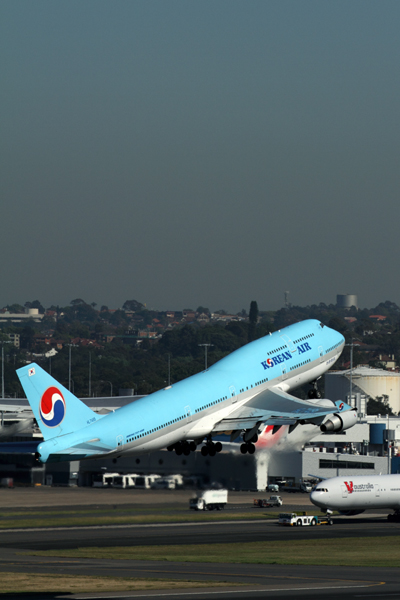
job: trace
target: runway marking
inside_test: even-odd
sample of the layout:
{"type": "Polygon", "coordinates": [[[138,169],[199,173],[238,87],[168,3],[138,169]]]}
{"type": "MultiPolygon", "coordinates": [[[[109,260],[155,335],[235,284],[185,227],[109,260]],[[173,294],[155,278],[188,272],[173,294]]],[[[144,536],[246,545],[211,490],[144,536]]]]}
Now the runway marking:
{"type": "Polygon", "coordinates": [[[379,594],[372,594],[364,595],[364,593],[361,597],[361,595],[356,595],[353,597],[360,597],[364,598],[369,597],[382,597],[383,593],[385,596],[394,596],[398,597],[398,592],[383,592],[379,594]]]}
{"type": "Polygon", "coordinates": [[[226,521],[204,522],[171,523],[135,524],[109,525],[80,526],[48,527],[50,528],[41,527],[36,528],[4,529],[0,529],[0,533],[32,532],[43,531],[45,532],[50,531],[64,531],[89,530],[100,529],[98,530],[115,529],[140,528],[178,527],[202,526],[207,525],[226,525],[239,524],[266,523],[266,520],[242,520],[240,521],[226,521]]]}
{"type": "MultiPolygon", "coordinates": [[[[252,588],[236,590],[203,591],[193,592],[179,592],[136,594],[113,596],[107,596],[107,600],[112,599],[150,597],[189,596],[198,596],[224,594],[242,594],[251,592],[256,593],[265,593],[278,592],[293,591],[336,590],[369,587],[369,585],[357,585],[355,586],[320,587],[278,588],[275,589],[269,588],[256,589],[252,588]]],[[[81,596],[83,597],[76,596],[74,600],[104,600],[104,596],[81,596]]]]}
{"type": "MultiPolygon", "coordinates": [[[[274,578],[279,579],[309,580],[333,579],[328,577],[307,577],[283,575],[260,574],[244,573],[243,572],[237,573],[227,573],[215,571],[216,572],[190,571],[177,571],[171,572],[170,570],[152,569],[148,569],[140,568],[141,572],[148,573],[163,573],[171,575],[204,575],[208,576],[215,575],[227,577],[240,577],[263,578],[267,578],[269,579],[274,578]]],[[[385,584],[385,582],[365,581],[362,583],[368,586],[385,584]]],[[[357,581],[357,580],[338,578],[334,578],[338,581],[346,582],[357,581]]],[[[129,564],[126,568],[133,568],[129,564]]],[[[36,567],[38,563],[34,563],[36,567]]]]}

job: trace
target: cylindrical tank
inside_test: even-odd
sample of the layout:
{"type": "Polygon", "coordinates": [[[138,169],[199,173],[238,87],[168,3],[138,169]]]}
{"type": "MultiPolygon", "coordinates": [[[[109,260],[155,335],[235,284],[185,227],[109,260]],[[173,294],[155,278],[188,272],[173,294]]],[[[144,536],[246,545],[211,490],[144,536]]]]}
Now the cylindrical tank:
{"type": "MultiPolygon", "coordinates": [[[[369,398],[386,397],[389,405],[395,414],[400,411],[400,375],[399,373],[365,367],[356,367],[352,373],[352,395],[359,393],[364,394],[369,398]]],[[[325,396],[330,399],[335,400],[345,400],[349,394],[350,376],[350,370],[344,371],[331,371],[325,374],[325,396]]]]}
{"type": "Polygon", "coordinates": [[[354,306],[358,309],[358,304],[357,295],[347,294],[343,294],[345,295],[337,295],[337,306],[340,308],[350,309],[353,305],[354,306]]]}

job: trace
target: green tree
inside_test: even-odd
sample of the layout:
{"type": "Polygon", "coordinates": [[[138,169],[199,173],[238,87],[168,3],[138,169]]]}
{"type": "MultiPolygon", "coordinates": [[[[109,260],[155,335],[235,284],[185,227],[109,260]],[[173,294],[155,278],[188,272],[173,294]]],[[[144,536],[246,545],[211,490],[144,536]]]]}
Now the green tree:
{"type": "Polygon", "coordinates": [[[202,313],[209,314],[211,314],[210,313],[209,309],[200,305],[197,309],[196,312],[200,314],[202,313]]]}
{"type": "Polygon", "coordinates": [[[122,309],[127,311],[134,312],[143,310],[145,307],[143,304],[135,300],[128,300],[123,304],[122,309]]]}
{"type": "Polygon", "coordinates": [[[256,327],[258,320],[258,306],[256,301],[251,301],[250,306],[249,316],[249,320],[248,341],[250,342],[254,340],[256,336],[256,327]]]}

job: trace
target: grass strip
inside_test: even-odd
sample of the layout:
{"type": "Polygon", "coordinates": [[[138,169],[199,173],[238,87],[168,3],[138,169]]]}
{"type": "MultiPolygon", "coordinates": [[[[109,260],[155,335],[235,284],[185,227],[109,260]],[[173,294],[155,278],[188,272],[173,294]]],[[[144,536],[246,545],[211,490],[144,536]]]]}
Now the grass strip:
{"type": "Polygon", "coordinates": [[[250,513],[230,512],[222,513],[198,512],[190,513],[188,511],[187,515],[174,515],[156,514],[142,515],[90,516],[89,515],[81,516],[59,517],[49,516],[33,517],[25,519],[6,519],[0,522],[0,529],[59,527],[78,526],[93,526],[127,524],[165,523],[204,522],[246,520],[253,520],[277,518],[277,513],[250,513]]]}
{"type": "MultiPolygon", "coordinates": [[[[228,586],[226,582],[178,580],[124,578],[102,577],[71,575],[60,575],[28,573],[1,572],[1,589],[0,594],[13,593],[25,593],[29,598],[29,594],[37,596],[38,593],[80,593],[152,590],[166,590],[228,586]]],[[[241,585],[228,583],[230,585],[241,585]]]]}
{"type": "Polygon", "coordinates": [[[343,565],[381,567],[398,567],[400,563],[400,536],[393,536],[389,538],[383,537],[357,537],[326,539],[289,540],[247,543],[143,546],[103,548],[98,547],[61,550],[29,552],[23,553],[31,555],[52,556],[97,559],[146,560],[189,562],[230,563],[275,564],[288,565],[322,565],[339,566],[343,565]]]}

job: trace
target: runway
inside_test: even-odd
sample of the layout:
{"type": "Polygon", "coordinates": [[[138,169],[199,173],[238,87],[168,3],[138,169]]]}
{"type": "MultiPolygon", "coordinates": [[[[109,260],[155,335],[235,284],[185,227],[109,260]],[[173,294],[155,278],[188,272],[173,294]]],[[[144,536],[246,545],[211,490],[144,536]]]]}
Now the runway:
{"type": "MultiPolygon", "coordinates": [[[[297,528],[280,527],[276,521],[261,520],[220,521],[203,523],[157,523],[84,527],[57,527],[41,529],[0,530],[0,572],[39,573],[123,577],[183,580],[227,583],[223,588],[209,588],[200,590],[128,592],[103,595],[68,595],[68,598],[135,598],[139,597],[176,599],[189,598],[222,598],[227,600],[246,598],[299,598],[323,596],[324,600],[355,598],[391,599],[400,597],[400,569],[387,568],[295,566],[244,564],[188,563],[176,562],[40,557],[21,555],[22,550],[51,550],[96,546],[101,547],[183,544],[242,543],[260,541],[273,542],[279,540],[312,539],[317,545],[319,540],[339,538],[362,538],[378,536],[390,537],[400,534],[400,524],[387,522],[385,515],[374,514],[352,518],[335,517],[333,527],[326,526],[297,528]]],[[[177,506],[177,513],[189,509],[177,506]]],[[[114,509],[105,505],[104,510],[114,509]]]]}

